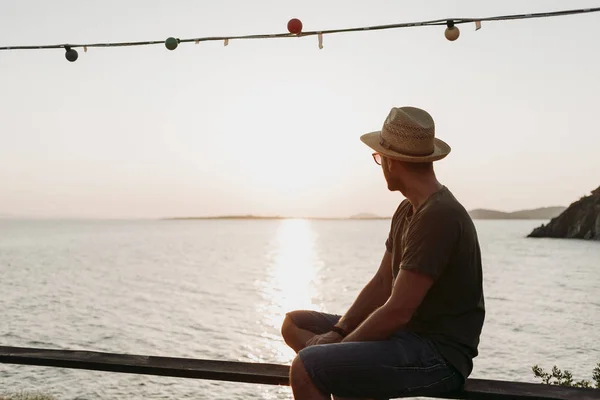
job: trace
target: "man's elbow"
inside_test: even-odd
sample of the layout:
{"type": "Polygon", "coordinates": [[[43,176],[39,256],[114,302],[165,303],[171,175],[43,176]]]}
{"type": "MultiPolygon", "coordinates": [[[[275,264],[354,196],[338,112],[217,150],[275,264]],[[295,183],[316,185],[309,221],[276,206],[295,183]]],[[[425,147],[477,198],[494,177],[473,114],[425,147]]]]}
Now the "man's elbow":
{"type": "Polygon", "coordinates": [[[391,295],[392,291],[391,282],[387,280],[383,277],[377,274],[370,282],[370,284],[374,293],[378,293],[387,300],[391,295]]]}
{"type": "Polygon", "coordinates": [[[408,309],[396,306],[392,304],[388,301],[382,307],[389,321],[393,322],[393,324],[399,328],[407,324],[412,319],[413,311],[408,309]]]}

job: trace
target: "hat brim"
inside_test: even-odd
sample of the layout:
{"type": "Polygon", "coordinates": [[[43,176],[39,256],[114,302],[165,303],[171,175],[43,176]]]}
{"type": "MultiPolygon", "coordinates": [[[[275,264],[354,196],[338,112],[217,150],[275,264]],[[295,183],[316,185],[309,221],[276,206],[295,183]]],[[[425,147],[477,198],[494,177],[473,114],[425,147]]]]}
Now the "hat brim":
{"type": "Polygon", "coordinates": [[[431,162],[443,159],[445,157],[450,153],[451,147],[446,143],[440,139],[434,137],[434,152],[425,156],[417,156],[409,155],[393,151],[384,147],[380,143],[380,131],[376,131],[374,132],[366,133],[360,137],[361,141],[377,152],[387,157],[401,161],[412,162],[431,162]]]}

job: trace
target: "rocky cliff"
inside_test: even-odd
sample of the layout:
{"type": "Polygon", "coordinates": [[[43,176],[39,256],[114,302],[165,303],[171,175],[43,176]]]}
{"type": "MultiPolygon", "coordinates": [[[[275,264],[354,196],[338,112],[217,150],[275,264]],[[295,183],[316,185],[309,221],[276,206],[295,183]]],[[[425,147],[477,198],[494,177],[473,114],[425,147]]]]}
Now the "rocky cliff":
{"type": "Polygon", "coordinates": [[[591,195],[583,197],[569,206],[568,208],[557,217],[553,218],[548,224],[535,228],[527,237],[572,238],[583,239],[600,240],[600,186],[592,191],[591,195]]]}

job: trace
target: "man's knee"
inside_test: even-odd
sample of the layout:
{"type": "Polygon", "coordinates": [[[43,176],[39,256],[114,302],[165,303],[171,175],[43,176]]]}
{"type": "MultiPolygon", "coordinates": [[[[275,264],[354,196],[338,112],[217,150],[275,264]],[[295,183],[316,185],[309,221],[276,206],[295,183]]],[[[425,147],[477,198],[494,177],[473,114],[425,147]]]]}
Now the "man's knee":
{"type": "MultiPolygon", "coordinates": [[[[326,395],[319,391],[312,381],[307,371],[301,358],[297,355],[292,362],[290,369],[290,385],[294,393],[309,390],[322,396],[329,397],[326,395]]],[[[365,399],[341,397],[333,395],[333,400],[373,400],[364,398],[365,399]]]]}
{"type": "Polygon", "coordinates": [[[296,328],[297,328],[291,317],[288,315],[286,315],[282,324],[281,329],[281,334],[285,341],[287,342],[288,338],[290,338],[294,333],[296,328]]]}
{"type": "Polygon", "coordinates": [[[297,353],[305,346],[306,340],[302,336],[301,330],[297,327],[292,319],[289,315],[286,315],[281,328],[281,333],[285,343],[297,353]]]}
{"type": "Polygon", "coordinates": [[[292,362],[290,369],[290,384],[293,389],[298,389],[304,387],[308,384],[312,384],[312,383],[303,363],[302,359],[297,355],[292,362]]]}

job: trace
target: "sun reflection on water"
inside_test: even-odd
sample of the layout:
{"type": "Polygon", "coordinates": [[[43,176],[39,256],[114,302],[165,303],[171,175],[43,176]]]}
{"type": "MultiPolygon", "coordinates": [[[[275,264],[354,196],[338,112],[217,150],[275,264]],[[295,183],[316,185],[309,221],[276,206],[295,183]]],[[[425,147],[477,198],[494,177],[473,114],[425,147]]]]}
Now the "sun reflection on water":
{"type": "Polygon", "coordinates": [[[294,352],[286,346],[279,334],[279,330],[287,312],[298,309],[317,309],[315,302],[317,295],[318,271],[323,263],[317,257],[314,247],[316,236],[310,225],[310,221],[301,219],[282,220],[273,243],[274,248],[268,256],[269,262],[268,277],[263,286],[263,296],[266,302],[260,307],[259,312],[263,314],[263,321],[265,325],[264,335],[269,343],[265,343],[276,362],[288,362],[293,358],[294,352]]]}

